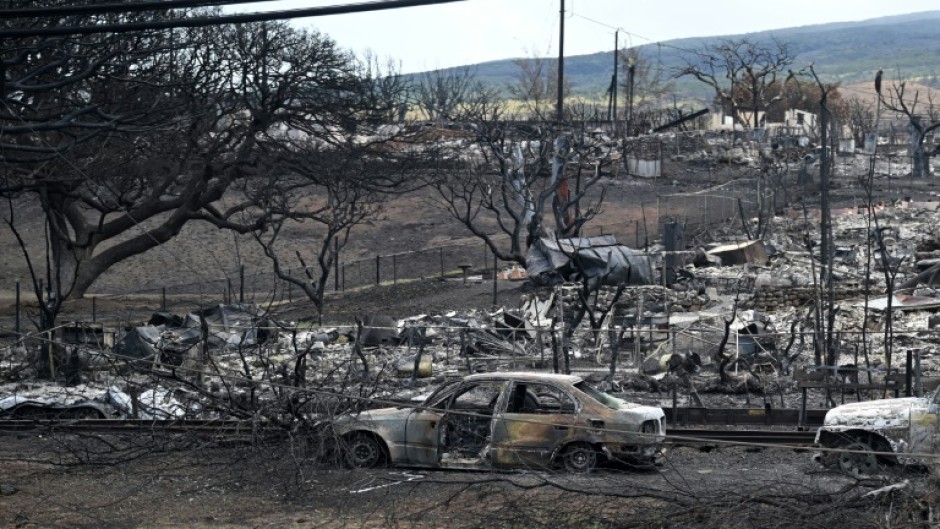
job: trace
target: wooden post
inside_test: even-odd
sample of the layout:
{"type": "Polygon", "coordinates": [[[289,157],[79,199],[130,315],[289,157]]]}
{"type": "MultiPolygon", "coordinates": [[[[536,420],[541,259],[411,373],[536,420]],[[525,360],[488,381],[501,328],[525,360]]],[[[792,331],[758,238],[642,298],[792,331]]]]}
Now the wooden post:
{"type": "Polygon", "coordinates": [[[49,371],[50,375],[50,380],[54,380],[56,377],[56,373],[54,357],[52,344],[53,336],[52,331],[46,331],[46,346],[48,358],[49,371]]]}
{"type": "Polygon", "coordinates": [[[905,384],[905,396],[910,398],[913,394],[913,352],[911,348],[908,348],[906,354],[905,384]]]}
{"type": "Polygon", "coordinates": [[[376,276],[375,285],[379,285],[381,281],[381,275],[380,271],[381,263],[381,257],[380,255],[376,255],[376,276]]]}
{"type": "Polygon", "coordinates": [[[166,312],[167,308],[166,287],[162,287],[162,293],[161,310],[166,312]]]}
{"type": "Polygon", "coordinates": [[[244,303],[244,296],[245,274],[245,268],[243,264],[242,264],[239,271],[240,275],[240,284],[239,299],[239,303],[244,303]]]}
{"type": "Polygon", "coordinates": [[[672,402],[673,420],[677,425],[679,422],[677,404],[677,384],[673,384],[672,391],[672,402]]]}
{"type": "Polygon", "coordinates": [[[392,254],[393,260],[393,284],[397,284],[397,254],[392,254]]]}
{"type": "Polygon", "coordinates": [[[19,339],[21,332],[21,287],[20,282],[18,279],[16,282],[15,304],[16,308],[15,321],[15,330],[17,335],[17,339],[19,339]]]}
{"type": "Polygon", "coordinates": [[[683,225],[678,223],[667,223],[663,225],[664,231],[663,238],[665,249],[665,253],[663,261],[664,286],[673,284],[676,279],[676,268],[680,261],[675,253],[684,249],[684,232],[683,225]]]}
{"type": "Polygon", "coordinates": [[[619,30],[615,30],[615,39],[613,69],[613,73],[611,87],[611,114],[610,118],[612,126],[612,133],[616,135],[617,131],[617,109],[618,89],[617,85],[619,54],[619,30]]]}
{"type": "Polygon", "coordinates": [[[443,247],[440,247],[439,251],[440,257],[440,275],[441,279],[443,279],[445,275],[444,264],[444,252],[443,247]]]}
{"type": "Polygon", "coordinates": [[[564,95],[564,33],[565,7],[565,0],[560,0],[560,14],[559,19],[560,23],[559,32],[559,55],[558,64],[557,87],[557,115],[556,119],[559,123],[563,121],[564,117],[563,99],[564,95]]]}
{"type": "Polygon", "coordinates": [[[798,422],[798,431],[805,431],[806,412],[807,402],[807,388],[802,386],[801,391],[801,404],[798,422]]]}
{"type": "MultiPolygon", "coordinates": [[[[95,296],[96,297],[92,297],[92,322],[95,323],[96,321],[96,301],[97,297],[95,296]]],[[[164,311],[165,309],[165,301],[164,302],[164,311]]],[[[165,299],[165,295],[164,298],[165,299]]]]}
{"type": "Polygon", "coordinates": [[[497,306],[498,298],[497,271],[498,273],[498,260],[496,255],[494,252],[493,259],[493,286],[492,284],[493,304],[494,308],[497,306]]]}

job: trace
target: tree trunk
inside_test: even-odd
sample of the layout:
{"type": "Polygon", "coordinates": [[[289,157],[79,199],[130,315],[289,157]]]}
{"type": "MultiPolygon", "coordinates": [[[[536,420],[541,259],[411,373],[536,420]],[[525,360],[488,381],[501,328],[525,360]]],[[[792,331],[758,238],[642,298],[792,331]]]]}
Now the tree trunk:
{"type": "Polygon", "coordinates": [[[912,176],[916,178],[923,178],[931,176],[930,159],[930,155],[924,147],[922,143],[918,143],[912,150],[912,176]]]}

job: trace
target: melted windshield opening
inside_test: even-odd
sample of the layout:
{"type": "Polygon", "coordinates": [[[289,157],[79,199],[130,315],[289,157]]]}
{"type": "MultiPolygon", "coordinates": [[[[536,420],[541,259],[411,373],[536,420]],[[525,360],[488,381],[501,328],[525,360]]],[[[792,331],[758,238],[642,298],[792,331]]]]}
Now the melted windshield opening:
{"type": "Polygon", "coordinates": [[[575,384],[574,387],[605,406],[615,410],[620,408],[626,401],[603,392],[591,386],[586,381],[582,381],[575,384]]]}

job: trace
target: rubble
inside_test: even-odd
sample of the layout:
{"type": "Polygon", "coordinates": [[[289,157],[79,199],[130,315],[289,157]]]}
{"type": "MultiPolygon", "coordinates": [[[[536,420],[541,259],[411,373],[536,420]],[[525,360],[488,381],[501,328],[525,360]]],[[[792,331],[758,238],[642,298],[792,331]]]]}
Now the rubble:
{"type": "MultiPolygon", "coordinates": [[[[470,372],[515,369],[553,370],[568,367],[606,386],[647,393],[646,403],[666,405],[675,387],[708,405],[723,404],[726,394],[775,396],[795,402],[796,384],[790,374],[793,368],[815,363],[814,304],[818,299],[819,250],[805,245],[816,236],[816,224],[805,216],[783,214],[770,219],[766,238],[740,242],[740,227],[714,231],[712,245],[697,243],[674,265],[680,270],[673,285],[660,285],[661,246],[642,252],[618,245],[612,236],[539,241],[526,272],[536,283],[526,286],[518,304],[485,311],[455,311],[396,319],[385,315],[365,315],[345,326],[317,328],[276,320],[253,305],[216,305],[184,316],[157,312],[147,323],[116,332],[113,348],[105,340],[78,338],[63,347],[82,358],[81,379],[92,392],[66,398],[0,386],[0,398],[14,396],[64,406],[84,400],[103,406],[109,416],[161,418],[223,414],[205,401],[216,397],[231,402],[256,402],[277,397],[267,383],[296,388],[325,385],[339,391],[371,381],[379,395],[407,399],[423,392],[428,384],[470,372]],[[200,391],[180,393],[178,381],[185,380],[200,391]],[[574,321],[586,298],[585,317],[574,321]],[[580,269],[572,261],[575,254],[583,261],[580,269]]],[[[868,242],[866,216],[854,211],[834,219],[834,235],[840,249],[834,264],[838,365],[853,365],[875,370],[885,368],[884,328],[885,274],[877,268],[878,247],[868,242]],[[866,279],[863,268],[870,259],[874,266],[866,279]]],[[[940,325],[940,295],[923,286],[895,294],[892,367],[902,365],[908,350],[920,361],[920,388],[927,388],[940,374],[940,340],[931,331],[940,325]]],[[[900,207],[887,203],[879,210],[892,258],[898,258],[898,282],[916,276],[930,260],[940,258],[940,243],[934,236],[936,208],[907,203],[900,207]]],[[[6,365],[28,365],[36,344],[22,342],[9,346],[0,375],[12,381],[30,377],[27,371],[6,365]]]]}
{"type": "Polygon", "coordinates": [[[539,239],[530,249],[526,257],[526,272],[528,277],[538,284],[554,285],[564,281],[579,281],[583,279],[594,285],[644,285],[653,283],[652,259],[643,252],[618,244],[613,234],[593,237],[584,237],[552,240],[548,238],[539,239]]]}

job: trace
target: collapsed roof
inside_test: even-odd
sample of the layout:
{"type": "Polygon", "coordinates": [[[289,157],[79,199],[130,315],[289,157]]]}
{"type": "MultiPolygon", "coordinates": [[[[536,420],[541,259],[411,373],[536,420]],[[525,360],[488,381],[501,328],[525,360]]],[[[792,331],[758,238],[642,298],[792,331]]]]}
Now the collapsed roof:
{"type": "Polygon", "coordinates": [[[617,243],[616,239],[613,235],[559,239],[542,238],[530,247],[526,259],[526,272],[531,281],[537,284],[555,284],[567,281],[580,281],[586,278],[593,288],[600,285],[644,285],[653,284],[653,270],[652,259],[642,252],[617,243]]]}

